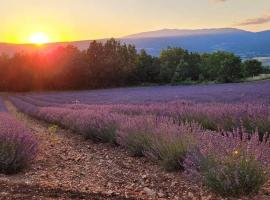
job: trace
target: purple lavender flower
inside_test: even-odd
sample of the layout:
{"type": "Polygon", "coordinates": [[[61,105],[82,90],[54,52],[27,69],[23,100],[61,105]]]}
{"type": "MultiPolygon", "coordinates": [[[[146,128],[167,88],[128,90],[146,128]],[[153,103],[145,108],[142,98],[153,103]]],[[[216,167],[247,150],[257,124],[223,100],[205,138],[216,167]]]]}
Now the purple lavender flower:
{"type": "Polygon", "coordinates": [[[25,127],[13,117],[6,113],[0,113],[0,173],[14,173],[19,171],[29,165],[35,156],[37,152],[37,141],[25,127]]]}
{"type": "Polygon", "coordinates": [[[3,101],[1,97],[0,98],[0,112],[8,112],[7,107],[6,107],[4,102],[3,101]]]}

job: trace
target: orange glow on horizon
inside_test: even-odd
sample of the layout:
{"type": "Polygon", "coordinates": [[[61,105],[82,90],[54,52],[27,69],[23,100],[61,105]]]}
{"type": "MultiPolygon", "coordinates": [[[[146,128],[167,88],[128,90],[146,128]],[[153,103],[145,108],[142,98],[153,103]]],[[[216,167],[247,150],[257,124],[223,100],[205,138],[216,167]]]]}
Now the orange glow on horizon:
{"type": "MultiPolygon", "coordinates": [[[[48,43],[61,42],[72,41],[78,35],[77,31],[74,31],[74,28],[71,28],[67,25],[63,23],[59,23],[59,22],[47,19],[48,20],[40,20],[40,22],[36,22],[25,24],[14,21],[11,23],[6,26],[8,26],[6,30],[3,35],[0,34],[0,42],[4,41],[4,42],[16,44],[24,44],[28,43],[40,45],[48,43]],[[1,39],[2,36],[3,39],[1,39]]],[[[26,19],[22,21],[30,21],[26,19]]]]}

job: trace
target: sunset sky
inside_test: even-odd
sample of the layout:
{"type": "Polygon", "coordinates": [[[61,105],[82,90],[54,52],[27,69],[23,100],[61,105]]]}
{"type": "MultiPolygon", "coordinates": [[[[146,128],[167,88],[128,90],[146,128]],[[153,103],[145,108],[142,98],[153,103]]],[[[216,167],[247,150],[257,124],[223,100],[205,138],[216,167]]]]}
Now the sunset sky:
{"type": "Polygon", "coordinates": [[[41,33],[47,35],[45,39],[51,42],[60,41],[68,41],[114,37],[119,37],[139,32],[168,28],[190,29],[207,28],[234,27],[254,31],[270,29],[270,0],[168,0],[0,0],[0,17],[1,21],[0,36],[0,42],[27,43],[41,33]]]}

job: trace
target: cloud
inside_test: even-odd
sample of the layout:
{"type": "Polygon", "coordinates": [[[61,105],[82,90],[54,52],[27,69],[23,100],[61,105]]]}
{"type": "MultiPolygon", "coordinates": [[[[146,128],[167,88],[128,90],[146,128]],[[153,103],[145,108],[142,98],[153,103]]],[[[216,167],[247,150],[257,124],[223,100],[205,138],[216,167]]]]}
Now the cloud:
{"type": "Polygon", "coordinates": [[[264,24],[270,22],[270,10],[269,12],[265,14],[262,16],[256,17],[258,18],[253,18],[245,20],[239,23],[235,24],[237,26],[242,26],[255,25],[264,24]]]}

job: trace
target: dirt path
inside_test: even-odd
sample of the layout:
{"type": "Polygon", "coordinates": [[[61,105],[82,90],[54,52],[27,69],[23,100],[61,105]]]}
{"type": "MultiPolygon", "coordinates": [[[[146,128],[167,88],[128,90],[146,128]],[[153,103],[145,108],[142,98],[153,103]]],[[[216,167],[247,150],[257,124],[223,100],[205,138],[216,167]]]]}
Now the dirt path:
{"type": "Polygon", "coordinates": [[[143,158],[139,159],[130,157],[126,151],[118,147],[114,147],[104,144],[95,144],[90,141],[86,141],[80,136],[65,130],[59,129],[53,133],[51,126],[31,118],[19,112],[7,101],[7,105],[11,113],[28,126],[39,141],[39,154],[30,168],[19,174],[12,176],[8,176],[0,175],[0,199],[103,199],[176,199],[182,200],[189,199],[193,200],[198,199],[208,200],[213,199],[217,199],[214,195],[206,191],[202,188],[191,183],[187,180],[179,173],[168,173],[164,171],[159,167],[149,162],[143,158]]]}

